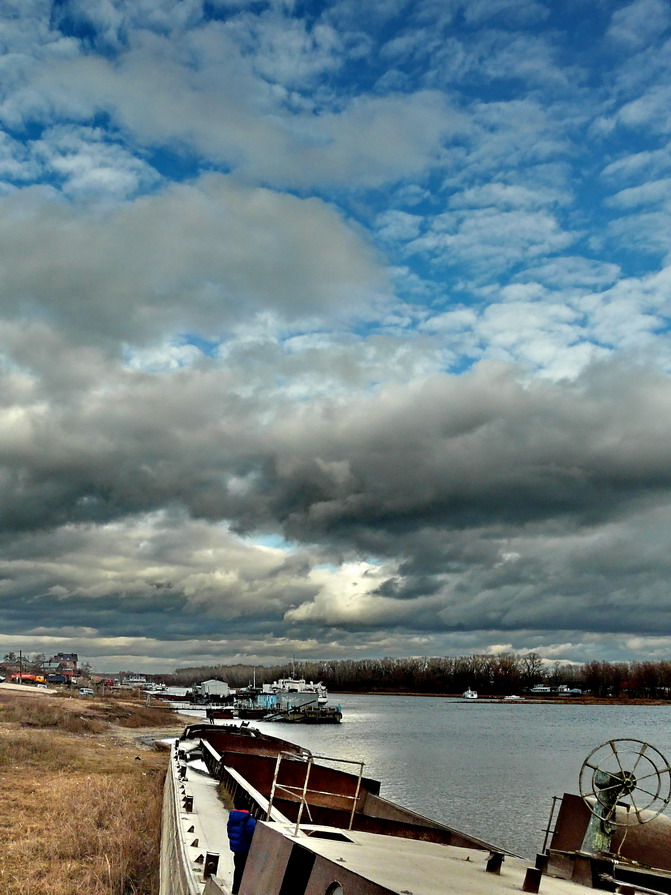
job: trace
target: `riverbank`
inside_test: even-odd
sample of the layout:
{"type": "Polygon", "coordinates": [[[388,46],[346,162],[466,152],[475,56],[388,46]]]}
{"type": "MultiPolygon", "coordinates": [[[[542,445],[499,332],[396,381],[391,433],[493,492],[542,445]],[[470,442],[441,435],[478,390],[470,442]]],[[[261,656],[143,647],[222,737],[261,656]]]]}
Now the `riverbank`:
{"type": "Polygon", "coordinates": [[[0,820],[0,892],[15,895],[79,895],[83,892],[110,895],[131,891],[137,895],[152,895],[157,891],[162,789],[169,753],[154,746],[156,738],[177,736],[185,720],[167,709],[146,707],[140,699],[88,699],[76,696],[56,695],[24,687],[0,690],[0,799],[4,808],[0,820]]]}

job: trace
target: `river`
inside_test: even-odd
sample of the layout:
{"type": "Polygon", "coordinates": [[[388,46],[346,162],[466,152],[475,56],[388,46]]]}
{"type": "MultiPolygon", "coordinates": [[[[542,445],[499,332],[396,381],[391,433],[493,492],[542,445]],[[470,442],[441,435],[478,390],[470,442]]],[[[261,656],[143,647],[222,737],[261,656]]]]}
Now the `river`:
{"type": "Polygon", "coordinates": [[[341,703],[344,718],[340,725],[309,726],[274,723],[254,723],[263,731],[297,743],[320,755],[365,761],[364,775],[381,780],[381,795],[449,825],[482,838],[525,857],[533,857],[542,846],[553,795],[577,791],[580,766],[592,750],[609,739],[624,738],[648,741],[671,761],[671,706],[547,704],[470,701],[428,697],[331,694],[329,704],[341,703]]]}

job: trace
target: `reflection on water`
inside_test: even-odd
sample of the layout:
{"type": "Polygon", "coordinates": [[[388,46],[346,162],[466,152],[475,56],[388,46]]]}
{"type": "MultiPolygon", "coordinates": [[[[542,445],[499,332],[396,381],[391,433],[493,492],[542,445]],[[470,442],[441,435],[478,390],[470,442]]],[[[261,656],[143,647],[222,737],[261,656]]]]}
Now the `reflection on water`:
{"type": "Polygon", "coordinates": [[[530,858],[541,848],[553,795],[561,795],[564,791],[577,792],[580,766],[592,749],[609,739],[630,738],[648,741],[671,760],[670,706],[597,706],[478,702],[428,697],[333,695],[330,703],[341,702],[344,718],[340,725],[309,726],[260,723],[258,728],[302,745],[316,753],[333,757],[365,760],[364,773],[381,781],[381,795],[422,813],[530,858]]]}

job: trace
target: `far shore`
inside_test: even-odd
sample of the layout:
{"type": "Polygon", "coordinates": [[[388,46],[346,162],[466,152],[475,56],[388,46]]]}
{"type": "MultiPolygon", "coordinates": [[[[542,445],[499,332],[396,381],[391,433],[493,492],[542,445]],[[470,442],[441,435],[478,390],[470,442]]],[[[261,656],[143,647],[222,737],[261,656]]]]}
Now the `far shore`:
{"type": "MultiPolygon", "coordinates": [[[[375,689],[366,691],[350,690],[328,690],[331,700],[340,695],[385,696],[407,696],[433,698],[455,699],[467,704],[480,703],[514,705],[550,704],[577,705],[631,705],[654,706],[671,706],[671,699],[622,697],[598,697],[587,695],[578,696],[548,695],[535,695],[518,693],[519,699],[507,699],[502,695],[489,695],[481,692],[477,699],[464,699],[461,693],[431,693],[407,690],[375,689]]],[[[6,682],[0,684],[0,691],[11,691],[19,695],[42,697],[64,694],[74,697],[78,695],[76,690],[68,691],[43,688],[39,689],[27,684],[17,684],[6,682]]]]}
{"type": "Polygon", "coordinates": [[[463,698],[461,693],[433,693],[376,689],[365,691],[341,690],[329,690],[330,696],[345,695],[403,696],[428,697],[458,699],[467,704],[478,702],[497,703],[508,705],[552,704],[581,705],[616,705],[671,706],[671,699],[622,697],[596,697],[587,695],[571,697],[542,695],[542,696],[518,693],[519,699],[510,700],[500,695],[480,694],[476,700],[463,698]]]}

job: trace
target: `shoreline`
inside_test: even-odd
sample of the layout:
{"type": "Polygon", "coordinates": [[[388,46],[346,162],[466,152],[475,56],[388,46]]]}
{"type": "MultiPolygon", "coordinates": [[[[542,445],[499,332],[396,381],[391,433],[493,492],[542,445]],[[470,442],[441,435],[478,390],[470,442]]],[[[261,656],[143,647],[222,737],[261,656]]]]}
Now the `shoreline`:
{"type": "Polygon", "coordinates": [[[352,690],[329,690],[330,696],[345,695],[378,696],[407,696],[431,698],[456,699],[466,704],[480,703],[513,705],[552,704],[581,705],[616,705],[671,706],[671,699],[622,697],[604,697],[582,696],[571,697],[559,696],[554,697],[546,695],[542,696],[521,695],[519,699],[512,700],[498,695],[481,695],[476,699],[464,699],[461,693],[431,693],[411,691],[379,690],[356,691],[352,690]]]}

